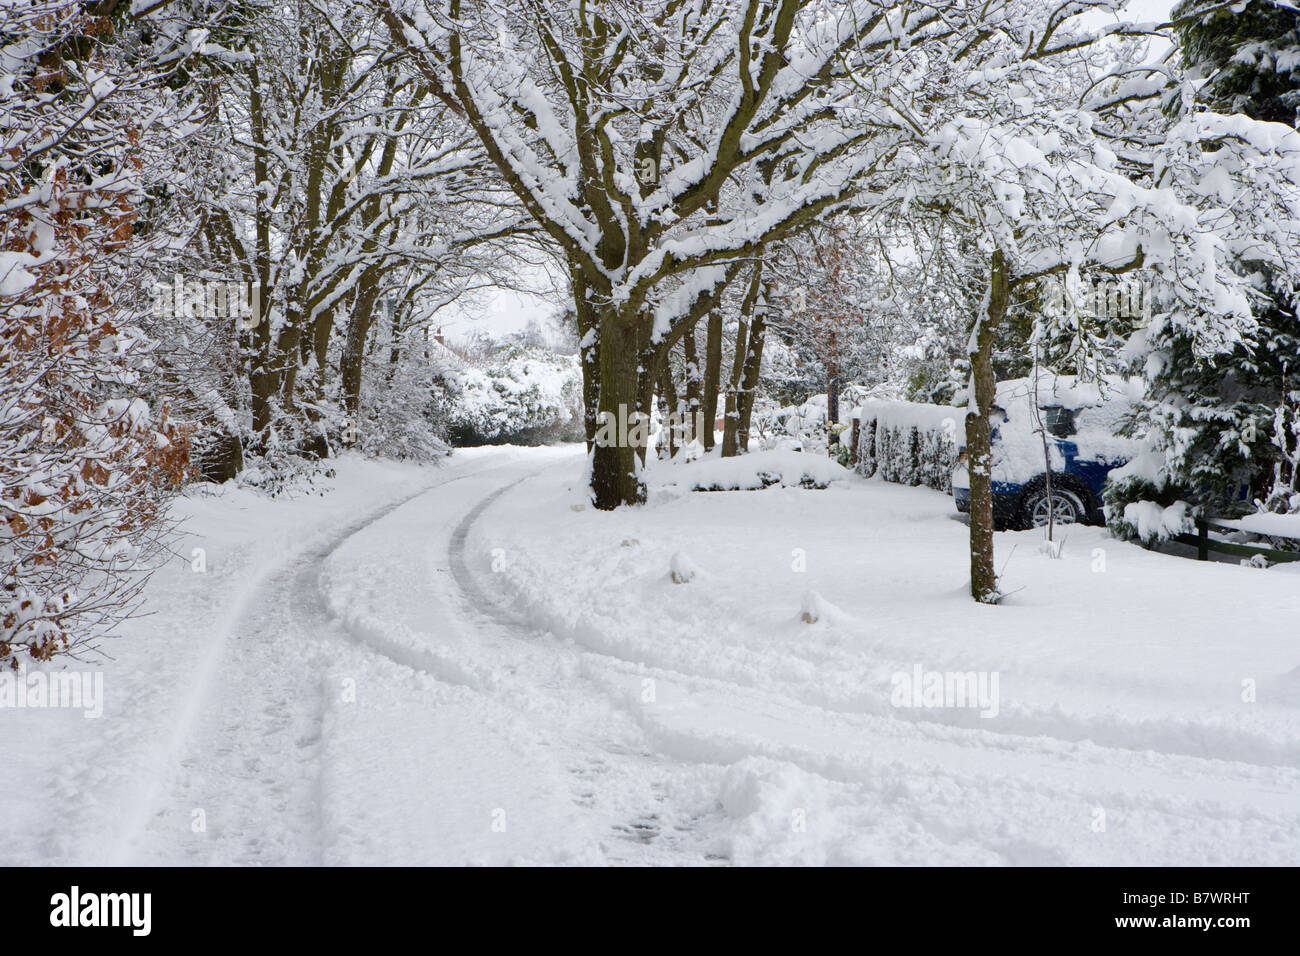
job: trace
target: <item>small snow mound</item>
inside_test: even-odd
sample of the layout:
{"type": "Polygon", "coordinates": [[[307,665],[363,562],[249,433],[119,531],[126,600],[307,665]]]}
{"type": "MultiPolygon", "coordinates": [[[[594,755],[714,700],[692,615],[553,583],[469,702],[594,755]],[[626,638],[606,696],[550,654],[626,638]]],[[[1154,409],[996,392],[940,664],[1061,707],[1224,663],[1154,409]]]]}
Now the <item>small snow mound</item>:
{"type": "Polygon", "coordinates": [[[1064,544],[1064,540],[1060,538],[1048,539],[1044,538],[1041,543],[1039,549],[1044,556],[1054,559],[1061,559],[1062,551],[1064,544]]]}
{"type": "Polygon", "coordinates": [[[797,805],[806,785],[807,775],[794,765],[764,757],[747,757],[730,766],[727,770],[720,789],[719,802],[727,816],[739,820],[759,815],[783,820],[789,805],[797,805]]]}
{"type": "Polygon", "coordinates": [[[672,557],[670,564],[670,576],[673,583],[678,584],[688,583],[695,578],[699,570],[695,564],[681,552],[677,552],[672,557]]]}
{"type": "Polygon", "coordinates": [[[843,616],[841,611],[815,591],[809,590],[803,595],[799,618],[803,623],[813,624],[823,620],[830,622],[837,620],[843,616]]]}

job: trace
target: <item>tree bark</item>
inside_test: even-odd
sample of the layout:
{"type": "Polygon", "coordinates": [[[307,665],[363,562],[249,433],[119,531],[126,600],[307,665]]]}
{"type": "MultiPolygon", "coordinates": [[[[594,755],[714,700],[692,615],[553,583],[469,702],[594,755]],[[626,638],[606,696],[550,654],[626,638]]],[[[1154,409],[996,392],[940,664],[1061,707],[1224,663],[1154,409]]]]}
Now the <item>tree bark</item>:
{"type": "Polygon", "coordinates": [[[659,378],[660,382],[660,411],[661,427],[667,431],[668,458],[676,456],[680,436],[674,420],[679,411],[679,400],[672,374],[671,362],[665,360],[662,365],[659,378]]]}
{"type": "Polygon", "coordinates": [[[686,424],[687,431],[684,440],[688,442],[699,438],[700,422],[702,415],[702,402],[701,389],[702,379],[696,345],[695,330],[693,326],[684,335],[683,344],[685,359],[685,387],[687,419],[686,424]]]}
{"type": "MultiPolygon", "coordinates": [[[[748,450],[751,431],[752,416],[761,368],[766,329],[766,316],[764,310],[755,310],[750,326],[744,369],[738,398],[739,406],[739,419],[737,439],[738,445],[742,453],[748,450]]],[[[770,302],[773,290],[769,287],[765,291],[764,302],[770,302]]]]}
{"type": "Polygon", "coordinates": [[[995,396],[996,382],[992,359],[997,330],[1006,314],[1011,284],[1007,266],[1001,250],[995,250],[991,261],[990,282],[982,315],[978,317],[970,354],[972,392],[965,421],[971,502],[970,509],[970,552],[971,594],[979,603],[997,603],[1000,597],[994,562],[994,534],[991,462],[991,417],[995,396]]]}
{"type": "Polygon", "coordinates": [[[649,449],[648,428],[652,417],[655,389],[659,376],[659,368],[667,364],[667,353],[656,349],[650,342],[653,326],[653,319],[644,318],[637,323],[638,337],[638,383],[636,412],[643,417],[647,428],[647,440],[639,444],[637,451],[641,465],[645,465],[649,449]]]}
{"type": "Polygon", "coordinates": [[[728,380],[725,403],[723,444],[721,453],[722,457],[735,457],[746,449],[738,442],[740,419],[739,396],[748,350],[748,339],[750,331],[750,319],[756,305],[761,287],[761,268],[756,266],[742,301],[731,372],[728,380]]]}
{"type": "Polygon", "coordinates": [[[612,510],[622,505],[644,503],[645,487],[639,476],[643,439],[639,440],[636,428],[640,397],[639,357],[640,353],[639,329],[634,317],[624,317],[611,307],[601,316],[600,334],[602,345],[600,352],[599,424],[593,449],[591,486],[594,506],[601,510],[612,510]]]}
{"type": "Polygon", "coordinates": [[[357,294],[342,353],[340,369],[345,411],[353,418],[358,413],[366,343],[373,323],[375,307],[379,294],[379,277],[376,270],[366,269],[358,282],[357,294]]]}
{"type": "Polygon", "coordinates": [[[743,369],[748,326],[743,316],[739,325],[731,375],[729,379],[725,395],[723,436],[721,453],[722,457],[734,457],[739,454],[738,437],[740,416],[738,402],[738,396],[743,369]]]}
{"type": "Polygon", "coordinates": [[[714,309],[709,314],[706,325],[706,350],[700,423],[703,433],[700,438],[705,451],[711,450],[715,444],[715,430],[721,373],[721,367],[723,340],[723,317],[720,309],[714,309]]]}
{"type": "Polygon", "coordinates": [[[587,284],[579,267],[571,263],[570,268],[574,301],[575,316],[580,352],[580,364],[583,380],[584,430],[588,454],[592,452],[599,423],[600,372],[599,323],[598,317],[587,296],[587,284]]]}

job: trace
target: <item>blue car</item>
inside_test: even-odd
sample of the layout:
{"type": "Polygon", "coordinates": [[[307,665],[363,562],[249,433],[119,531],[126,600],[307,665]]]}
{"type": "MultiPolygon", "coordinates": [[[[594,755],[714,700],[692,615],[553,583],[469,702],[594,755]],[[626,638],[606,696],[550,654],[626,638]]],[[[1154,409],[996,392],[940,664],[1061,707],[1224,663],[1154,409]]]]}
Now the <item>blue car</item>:
{"type": "MultiPolygon", "coordinates": [[[[1040,375],[1036,393],[1032,379],[1011,380],[998,385],[992,441],[993,498],[995,527],[1019,529],[1045,526],[1052,516],[1056,523],[1105,524],[1101,492],[1111,471],[1130,461],[1136,451],[1136,442],[1116,435],[1120,420],[1140,393],[1140,382],[1111,376],[1094,383],[1081,383],[1071,376],[1040,375]],[[1050,460],[1051,502],[1047,491],[1050,460]]],[[[966,449],[960,446],[951,484],[958,512],[970,512],[970,496],[966,449]]]]}

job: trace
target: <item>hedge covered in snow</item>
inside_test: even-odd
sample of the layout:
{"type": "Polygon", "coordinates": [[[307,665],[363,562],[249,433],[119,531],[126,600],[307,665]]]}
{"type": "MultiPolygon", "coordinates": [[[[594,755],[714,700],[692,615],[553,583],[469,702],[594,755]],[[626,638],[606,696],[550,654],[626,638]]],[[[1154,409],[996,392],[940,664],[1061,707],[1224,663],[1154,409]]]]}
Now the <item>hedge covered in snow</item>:
{"type": "Polygon", "coordinates": [[[911,485],[925,485],[945,492],[950,491],[951,473],[954,467],[965,411],[961,408],[905,402],[868,401],[861,407],[857,471],[867,478],[879,472],[885,481],[911,485]]]}
{"type": "Polygon", "coordinates": [[[582,381],[577,356],[559,354],[536,346],[511,346],[481,363],[442,370],[449,403],[448,432],[454,446],[508,443],[535,444],[583,440],[582,381]]]}

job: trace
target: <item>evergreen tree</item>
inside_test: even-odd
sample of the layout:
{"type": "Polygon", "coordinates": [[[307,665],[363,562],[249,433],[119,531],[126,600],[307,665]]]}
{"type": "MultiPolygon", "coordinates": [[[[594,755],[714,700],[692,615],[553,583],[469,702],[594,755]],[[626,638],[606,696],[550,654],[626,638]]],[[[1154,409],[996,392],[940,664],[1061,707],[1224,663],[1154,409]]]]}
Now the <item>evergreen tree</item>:
{"type": "MultiPolygon", "coordinates": [[[[1209,514],[1237,514],[1262,506],[1275,510],[1292,510],[1297,504],[1293,446],[1298,433],[1295,409],[1300,403],[1300,330],[1292,283],[1267,263],[1245,259],[1239,267],[1252,276],[1257,331],[1227,354],[1198,355],[1190,336],[1173,326],[1145,339],[1139,355],[1150,377],[1147,401],[1140,406],[1135,426],[1157,436],[1166,460],[1160,474],[1130,475],[1108,490],[1112,528],[1125,537],[1137,534],[1134,525],[1124,519],[1124,507],[1135,501],[1153,501],[1164,506],[1187,499],[1209,514]]],[[[1295,126],[1300,105],[1300,11],[1268,0],[1257,0],[1230,8],[1189,0],[1174,9],[1175,28],[1188,78],[1201,83],[1196,93],[1200,105],[1213,111],[1295,126]]]]}
{"type": "Polygon", "coordinates": [[[1215,112],[1244,114],[1254,119],[1296,126],[1300,102],[1300,8],[1272,0],[1255,0],[1230,6],[1199,0],[1185,0],[1174,8],[1175,25],[1183,62],[1192,78],[1205,81],[1197,97],[1215,112]]]}

